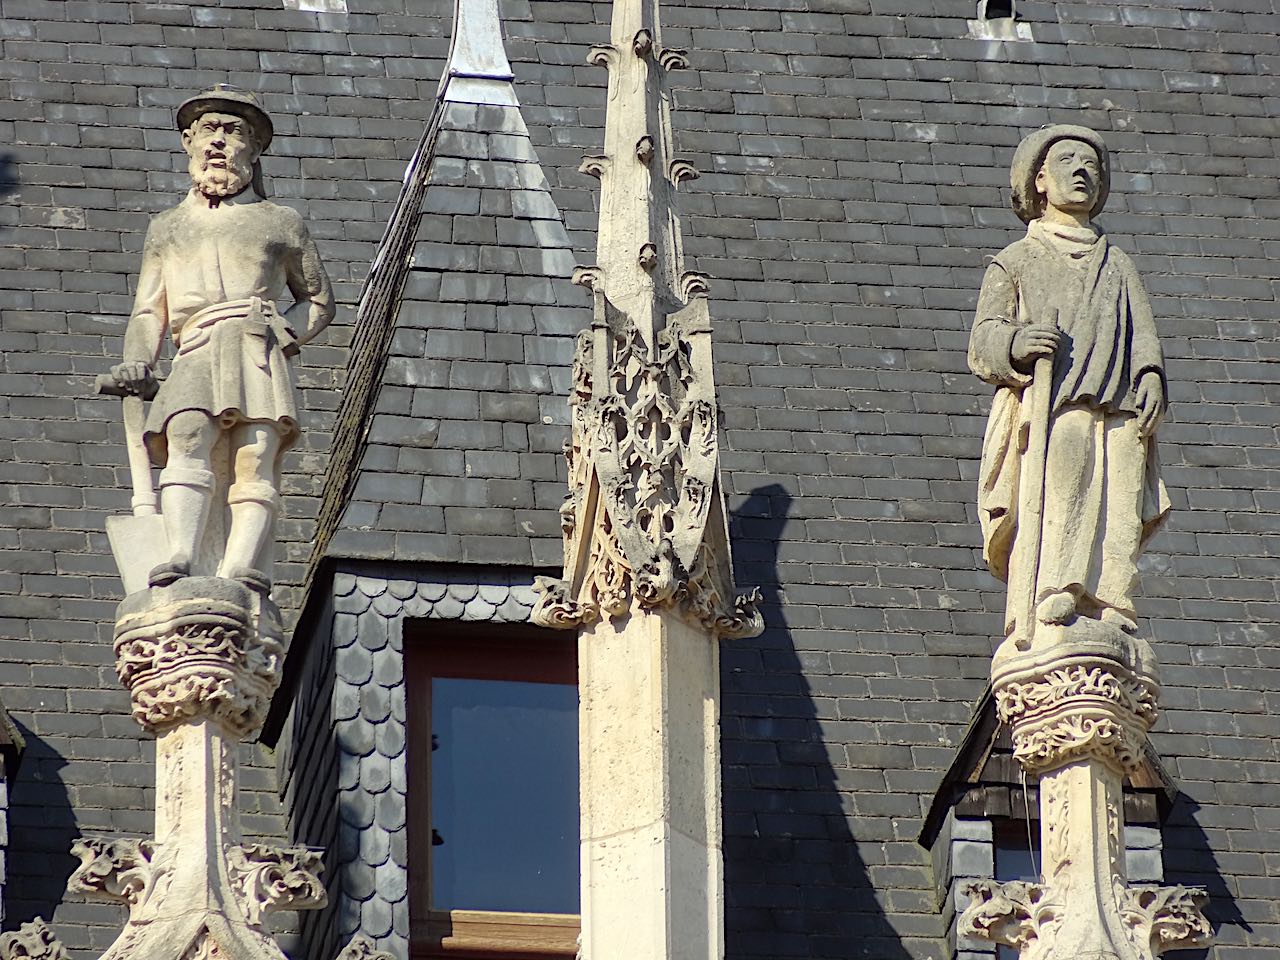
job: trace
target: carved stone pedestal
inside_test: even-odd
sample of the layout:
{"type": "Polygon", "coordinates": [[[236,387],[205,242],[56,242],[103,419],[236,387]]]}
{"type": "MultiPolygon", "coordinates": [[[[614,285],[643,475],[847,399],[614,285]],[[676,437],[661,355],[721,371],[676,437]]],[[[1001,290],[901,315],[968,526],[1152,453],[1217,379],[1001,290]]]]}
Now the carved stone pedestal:
{"type": "Polygon", "coordinates": [[[1011,727],[1015,752],[1025,769],[1039,775],[1042,867],[1040,882],[981,881],[970,886],[971,903],[960,919],[960,934],[1018,948],[1023,960],[1149,960],[1168,950],[1202,947],[1212,940],[1212,930],[1201,909],[1206,899],[1204,891],[1182,887],[1128,886],[1124,858],[1123,777],[1139,764],[1147,733],[1156,717],[1159,686],[1150,645],[1106,624],[1081,618],[1070,626],[1039,626],[1030,649],[1024,653],[1008,641],[996,653],[992,673],[999,717],[1011,727]]]}
{"type": "Polygon", "coordinates": [[[281,634],[279,612],[269,599],[232,580],[198,577],[131,594],[118,608],[115,645],[118,675],[132,696],[134,718],[156,735],[157,797],[155,839],[81,839],[73,849],[82,862],[69,881],[70,891],[128,905],[130,919],[102,960],[283,960],[284,955],[264,927],[264,915],[272,910],[316,908],[326,903],[319,854],[304,847],[279,847],[243,843],[239,825],[238,756],[240,740],[258,729],[278,680],[281,634]]]}

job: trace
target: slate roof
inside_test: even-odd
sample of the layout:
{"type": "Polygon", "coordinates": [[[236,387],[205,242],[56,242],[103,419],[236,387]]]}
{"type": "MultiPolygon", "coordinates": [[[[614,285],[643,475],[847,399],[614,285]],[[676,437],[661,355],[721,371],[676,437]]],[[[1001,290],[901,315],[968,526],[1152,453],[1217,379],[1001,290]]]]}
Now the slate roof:
{"type": "MultiPolygon", "coordinates": [[[[1160,446],[1175,511],[1144,561],[1142,619],[1163,664],[1162,716],[1154,740],[1183,792],[1163,830],[1169,880],[1210,885],[1223,960],[1279,959],[1277,830],[1280,826],[1280,607],[1277,536],[1280,532],[1280,359],[1277,17],[1274,0],[1019,2],[1033,41],[1000,43],[970,36],[974,0],[761,0],[751,3],[664,3],[664,42],[691,50],[673,93],[676,146],[704,172],[681,196],[689,267],[711,274],[726,486],[739,583],[765,589],[767,634],[722,647],[727,957],[926,959],[943,951],[929,864],[915,841],[924,810],[956,751],[986,678],[1004,592],[981,568],[973,484],[989,391],[965,370],[964,343],[984,260],[1021,232],[1007,204],[1007,162],[1020,135],[1047,122],[1088,123],[1114,150],[1116,181],[1103,223],[1146,277],[1169,361],[1171,412],[1160,446]]],[[[78,960],[94,960],[118,929],[118,909],[65,898],[71,839],[94,829],[142,836],[152,828],[151,755],[110,666],[111,621],[120,588],[103,533],[104,516],[129,508],[119,405],[92,396],[92,379],[118,357],[148,215],[175,203],[186,180],[170,108],[213,81],[259,89],[279,132],[264,166],[273,195],[306,215],[344,304],[337,322],[301,356],[306,431],[287,459],[279,571],[282,601],[308,562],[356,298],[398,195],[406,163],[432,115],[450,30],[450,0],[350,0],[347,15],[286,10],[276,1],[0,0],[0,495],[0,694],[28,742],[11,809],[9,922],[45,913],[78,960]]],[[[523,117],[579,257],[594,249],[596,182],[576,172],[582,153],[599,153],[605,75],[582,64],[589,45],[607,38],[607,4],[507,0],[503,8],[523,117]]],[[[283,835],[273,760],[246,765],[242,798],[251,835],[283,835]]]]}
{"type": "Polygon", "coordinates": [[[406,175],[406,183],[362,297],[344,397],[338,411],[334,448],[322,498],[312,571],[323,558],[513,564],[555,567],[560,561],[560,533],[554,508],[565,497],[562,458],[573,335],[590,320],[585,295],[568,280],[577,261],[514,96],[505,104],[454,101],[446,88],[406,175]]]}

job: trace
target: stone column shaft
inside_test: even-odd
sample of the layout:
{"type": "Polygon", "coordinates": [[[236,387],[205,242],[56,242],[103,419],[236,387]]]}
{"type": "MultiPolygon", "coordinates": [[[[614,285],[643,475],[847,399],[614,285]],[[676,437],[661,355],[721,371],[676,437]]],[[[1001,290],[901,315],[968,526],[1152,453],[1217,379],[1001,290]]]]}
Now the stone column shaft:
{"type": "Polygon", "coordinates": [[[720,839],[718,645],[676,615],[640,611],[624,618],[596,623],[580,633],[580,715],[583,957],[616,957],[624,944],[628,960],[713,960],[723,955],[723,905],[720,839]]]}
{"type": "Polygon", "coordinates": [[[704,279],[684,272],[679,227],[672,205],[676,183],[697,175],[690,164],[672,157],[666,72],[688,65],[684,53],[662,47],[657,0],[615,0],[610,44],[593,48],[588,61],[609,69],[604,155],[586,157],[580,169],[603,180],[596,265],[578,268],[574,279],[593,290],[593,326],[579,336],[571,395],[572,437],[567,449],[570,495],[560,512],[566,547],[563,580],[540,579],[535,620],[543,625],[579,629],[583,960],[718,960],[723,954],[723,886],[720,842],[719,639],[757,635],[763,626],[752,597],[735,597],[718,460],[717,412],[711,357],[711,326],[704,279]]]}

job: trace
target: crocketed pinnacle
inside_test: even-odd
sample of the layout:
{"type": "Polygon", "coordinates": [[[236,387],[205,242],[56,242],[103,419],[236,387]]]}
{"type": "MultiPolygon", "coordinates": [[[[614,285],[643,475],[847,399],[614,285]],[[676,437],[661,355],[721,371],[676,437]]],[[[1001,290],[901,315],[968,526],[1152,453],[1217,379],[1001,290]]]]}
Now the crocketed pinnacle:
{"type": "Polygon", "coordinates": [[[730,562],[727,523],[719,477],[717,412],[711,357],[711,328],[704,279],[684,271],[680,226],[673,207],[676,184],[697,175],[691,164],[672,155],[668,72],[688,65],[684,52],[662,47],[657,0],[615,0],[610,44],[593,48],[588,60],[609,70],[604,154],[585,158],[581,169],[603,181],[597,263],[578,270],[574,278],[594,292],[594,323],[579,337],[571,396],[572,436],[567,448],[570,494],[561,512],[565,546],[565,578],[540,578],[536,622],[567,628],[645,610],[671,608],[715,637],[755,636],[764,627],[752,596],[735,596],[730,562]]]}

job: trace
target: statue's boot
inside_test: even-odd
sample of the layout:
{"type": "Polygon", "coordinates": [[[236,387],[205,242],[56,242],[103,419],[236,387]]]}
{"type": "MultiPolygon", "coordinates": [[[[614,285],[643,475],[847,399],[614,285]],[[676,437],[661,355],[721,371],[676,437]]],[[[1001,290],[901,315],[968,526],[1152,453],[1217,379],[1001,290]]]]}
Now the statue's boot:
{"type": "Polygon", "coordinates": [[[271,484],[261,481],[246,481],[233,484],[228,491],[231,520],[226,550],[217,575],[224,578],[238,580],[255,590],[265,593],[270,591],[271,581],[260,567],[260,558],[270,539],[280,497],[271,484]]]}
{"type": "Polygon", "coordinates": [[[1036,612],[1037,618],[1042,624],[1064,624],[1071,620],[1077,613],[1077,598],[1075,594],[1068,590],[1053,592],[1039,601],[1036,612]]]}
{"type": "Polygon", "coordinates": [[[170,551],[169,559],[153,568],[148,576],[151,586],[165,586],[191,574],[191,567],[204,531],[215,477],[211,471],[186,467],[168,466],[159,473],[160,505],[170,551]]]}

